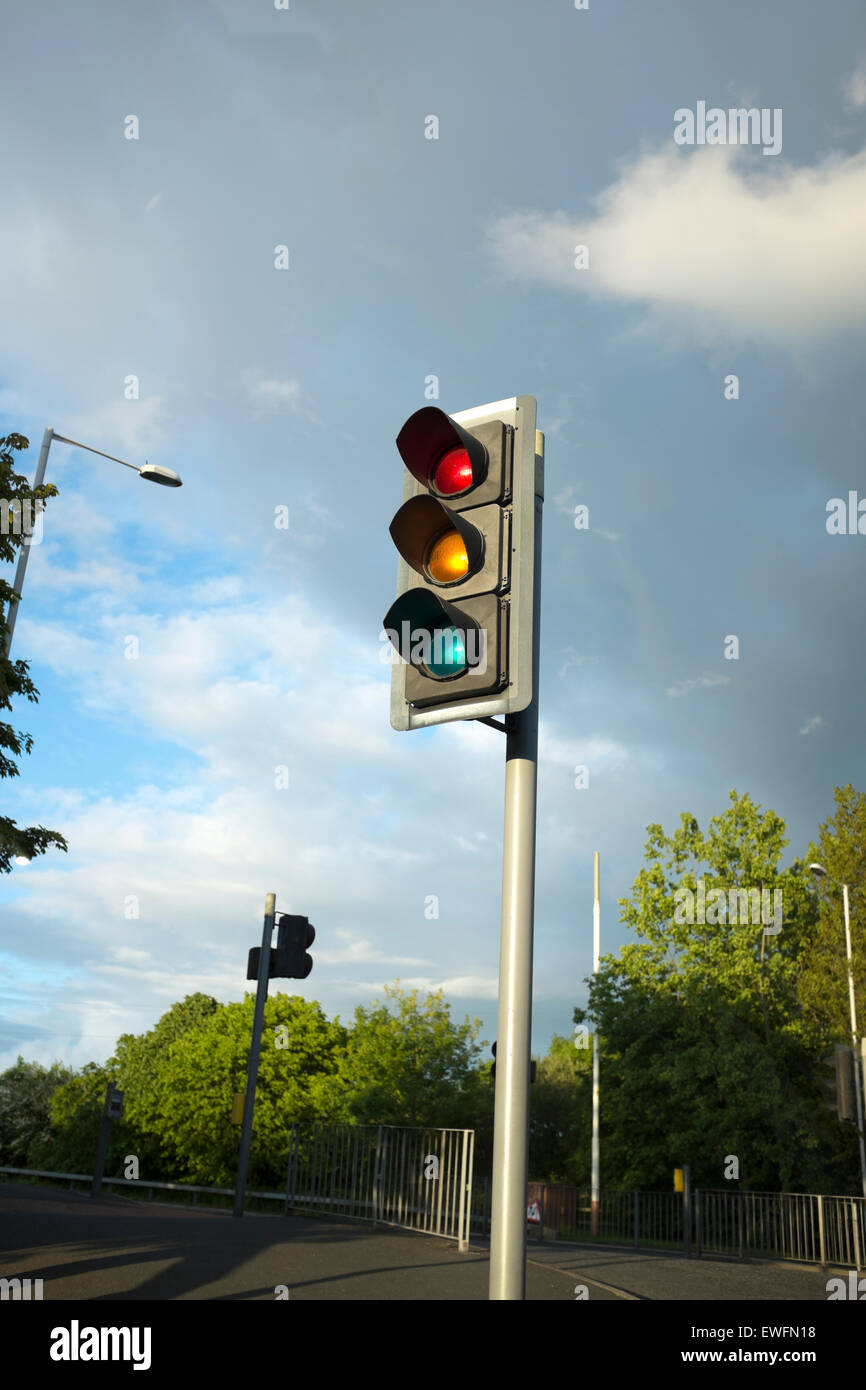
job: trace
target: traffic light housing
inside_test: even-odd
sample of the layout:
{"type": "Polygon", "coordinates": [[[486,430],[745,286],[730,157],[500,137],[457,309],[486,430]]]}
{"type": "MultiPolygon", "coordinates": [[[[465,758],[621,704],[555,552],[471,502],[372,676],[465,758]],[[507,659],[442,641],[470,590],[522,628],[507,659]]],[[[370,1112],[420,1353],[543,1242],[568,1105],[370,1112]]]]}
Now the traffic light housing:
{"type": "Polygon", "coordinates": [[[119,1119],[123,1117],[124,1092],[118,1089],[111,1083],[107,1089],[105,1101],[104,1112],[105,1116],[110,1119],[119,1119]]]}
{"type": "Polygon", "coordinates": [[[831,1097],[827,1103],[829,1109],[837,1114],[839,1121],[856,1123],[856,1087],[854,1067],[855,1061],[853,1049],[836,1043],[833,1055],[824,1059],[824,1065],[833,1069],[833,1076],[825,1082],[831,1097]]]}
{"type": "MultiPolygon", "coordinates": [[[[269,978],[290,978],[303,979],[308,977],[313,967],[313,960],[306,950],[315,940],[315,929],[311,926],[307,917],[282,913],[277,920],[277,947],[270,950],[269,978]]],[[[252,947],[249,952],[247,980],[257,979],[261,947],[252,947]]]]}
{"type": "Polygon", "coordinates": [[[434,406],[418,409],[401,427],[396,443],[404,464],[404,501],[391,522],[390,533],[400,556],[397,595],[383,622],[384,634],[392,647],[391,724],[401,731],[449,721],[518,713],[532,702],[532,644],[535,615],[535,531],[536,491],[542,493],[541,460],[536,454],[536,401],[524,395],[450,416],[434,406]]]}
{"type": "Polygon", "coordinates": [[[279,977],[303,979],[308,977],[313,967],[312,957],[306,951],[315,939],[315,929],[311,926],[307,917],[287,914],[283,914],[277,922],[277,945],[275,953],[276,960],[272,960],[271,977],[279,977]]]}

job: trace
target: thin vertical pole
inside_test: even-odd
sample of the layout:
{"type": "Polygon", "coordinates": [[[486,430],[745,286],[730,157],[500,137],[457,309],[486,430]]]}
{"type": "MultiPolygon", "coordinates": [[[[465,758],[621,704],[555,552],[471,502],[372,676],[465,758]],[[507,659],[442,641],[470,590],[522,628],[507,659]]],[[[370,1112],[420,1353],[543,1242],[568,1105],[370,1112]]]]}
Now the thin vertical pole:
{"type": "MultiPolygon", "coordinates": [[[[599,1157],[599,1089],[600,1059],[597,1025],[593,1032],[592,1130],[591,1155],[591,1235],[594,1239],[599,1233],[600,1166],[599,1157]]],[[[597,975],[599,967],[600,943],[599,853],[595,851],[594,856],[593,943],[593,976],[597,975]]]]}
{"type": "Polygon", "coordinates": [[[103,1177],[111,1126],[111,1120],[109,1116],[109,1101],[114,1088],[114,1082],[109,1082],[106,1088],[103,1113],[99,1127],[96,1159],[90,1195],[94,1197],[101,1195],[103,1177]]]}
{"type": "Polygon", "coordinates": [[[468,1247],[468,1236],[466,1216],[467,1206],[467,1165],[468,1131],[464,1130],[462,1135],[460,1181],[460,1194],[458,1212],[458,1251],[465,1251],[468,1247]]]}
{"type": "Polygon", "coordinates": [[[248,1060],[248,1069],[242,1132],[233,1210],[233,1218],[243,1218],[246,1187],[251,1144],[255,1095],[264,1012],[269,980],[271,944],[275,920],[275,893],[268,893],[266,899],[262,944],[260,952],[256,999],[251,1043],[248,1060]]]}
{"type": "MultiPolygon", "coordinates": [[[[53,429],[49,427],[44,431],[42,444],[33,487],[34,492],[43,485],[50,445],[53,437],[53,429]]],[[[31,545],[25,538],[22,543],[12,589],[21,596],[31,545]]],[[[7,628],[5,654],[9,656],[19,603],[19,599],[13,597],[10,601],[6,622],[7,628]]]]}
{"type": "Polygon", "coordinates": [[[691,1257],[692,1214],[691,1204],[692,1198],[690,1164],[683,1164],[683,1228],[684,1250],[686,1257],[691,1257]]]}
{"type": "Polygon", "coordinates": [[[855,1086],[857,1125],[858,1130],[862,1193],[866,1198],[866,1146],[864,1138],[863,1092],[861,1084],[860,1057],[857,1034],[857,1024],[853,976],[849,911],[848,885],[843,883],[843,897],[845,928],[848,983],[855,1086]]]}
{"type": "Polygon", "coordinates": [[[489,1300],[523,1300],[525,1293],[526,1217],[535,863],[542,510],[544,437],[536,430],[534,574],[532,652],[532,700],[528,708],[517,715],[507,731],[497,1050],[497,1082],[495,1091],[492,1216],[489,1300]]]}

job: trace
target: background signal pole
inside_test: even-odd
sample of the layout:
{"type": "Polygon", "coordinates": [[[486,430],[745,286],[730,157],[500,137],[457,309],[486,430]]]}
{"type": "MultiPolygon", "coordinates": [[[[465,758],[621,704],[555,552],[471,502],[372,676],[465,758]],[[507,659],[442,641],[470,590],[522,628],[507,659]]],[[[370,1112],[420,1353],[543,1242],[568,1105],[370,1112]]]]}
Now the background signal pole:
{"type": "MultiPolygon", "coordinates": [[[[599,1097],[600,1063],[599,1043],[596,1020],[593,1030],[592,1130],[591,1155],[591,1236],[598,1236],[599,1220],[600,1178],[599,1133],[599,1097]]],[[[593,976],[597,974],[599,968],[600,944],[599,854],[595,851],[594,856],[593,947],[593,976]]]]}
{"type": "Polygon", "coordinates": [[[541,536],[544,487],[544,438],[538,430],[535,435],[535,515],[532,644],[532,701],[513,721],[507,732],[497,1052],[498,1075],[495,1096],[491,1241],[489,1300],[522,1300],[525,1295],[525,1263],[534,900],[536,825],[541,536]]]}
{"type": "Polygon", "coordinates": [[[255,1097],[265,1005],[267,998],[270,973],[270,950],[275,921],[276,893],[267,893],[266,900],[262,944],[258,962],[257,988],[251,1044],[248,1059],[248,1072],[233,1211],[233,1218],[243,1218],[247,1177],[251,1145],[255,1097]]]}

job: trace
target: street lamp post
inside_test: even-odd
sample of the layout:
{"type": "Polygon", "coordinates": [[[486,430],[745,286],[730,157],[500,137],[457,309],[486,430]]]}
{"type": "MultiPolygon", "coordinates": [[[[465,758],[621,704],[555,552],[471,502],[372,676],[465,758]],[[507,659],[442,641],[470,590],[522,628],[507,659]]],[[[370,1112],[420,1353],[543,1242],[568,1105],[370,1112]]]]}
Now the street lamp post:
{"type": "MultiPolygon", "coordinates": [[[[59,435],[49,427],[44,433],[33,489],[35,491],[43,484],[50,447],[53,440],[63,442],[110,459],[136,471],[145,479],[165,486],[178,487],[182,485],[180,476],[171,470],[154,465],[137,466],[88,446],[59,435]]],[[[21,548],[13,588],[19,597],[11,600],[7,617],[6,658],[10,655],[12,639],[30,548],[29,541],[25,540],[21,548]]]]}
{"type": "MultiPolygon", "coordinates": [[[[847,967],[852,1046],[854,1055],[853,1062],[861,1176],[863,1195],[866,1199],[866,1143],[864,1139],[863,1096],[861,1076],[853,977],[849,909],[848,884],[842,884],[846,947],[847,967]]],[[[811,871],[829,878],[827,872],[821,865],[813,863],[809,865],[811,871]]]]}

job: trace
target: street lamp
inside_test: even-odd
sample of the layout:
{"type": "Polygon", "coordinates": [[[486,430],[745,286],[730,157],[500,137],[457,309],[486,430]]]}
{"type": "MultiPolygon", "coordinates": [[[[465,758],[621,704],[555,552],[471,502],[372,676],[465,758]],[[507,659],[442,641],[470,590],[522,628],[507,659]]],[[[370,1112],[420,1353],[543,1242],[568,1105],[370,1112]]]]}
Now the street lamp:
{"type": "MultiPolygon", "coordinates": [[[[848,884],[842,884],[846,945],[849,998],[852,1044],[854,1056],[854,1070],[857,1122],[859,1141],[861,1180],[864,1198],[866,1198],[866,1144],[864,1144],[863,1099],[861,1080],[861,1059],[858,1048],[857,1026],[853,978],[849,910],[848,884]]],[[[808,866],[813,874],[822,875],[830,882],[834,882],[820,864],[813,863],[808,866]]]]}
{"type": "MultiPolygon", "coordinates": [[[[147,463],[140,468],[123,460],[57,434],[50,427],[45,430],[33,488],[34,492],[43,484],[51,441],[63,442],[110,459],[137,471],[142,478],[165,486],[182,487],[182,480],[178,474],[169,469],[147,463]]],[[[25,541],[21,548],[13,588],[20,597],[31,545],[25,541]]],[[[6,658],[9,656],[19,602],[19,598],[12,598],[7,618],[6,658]]]]}

